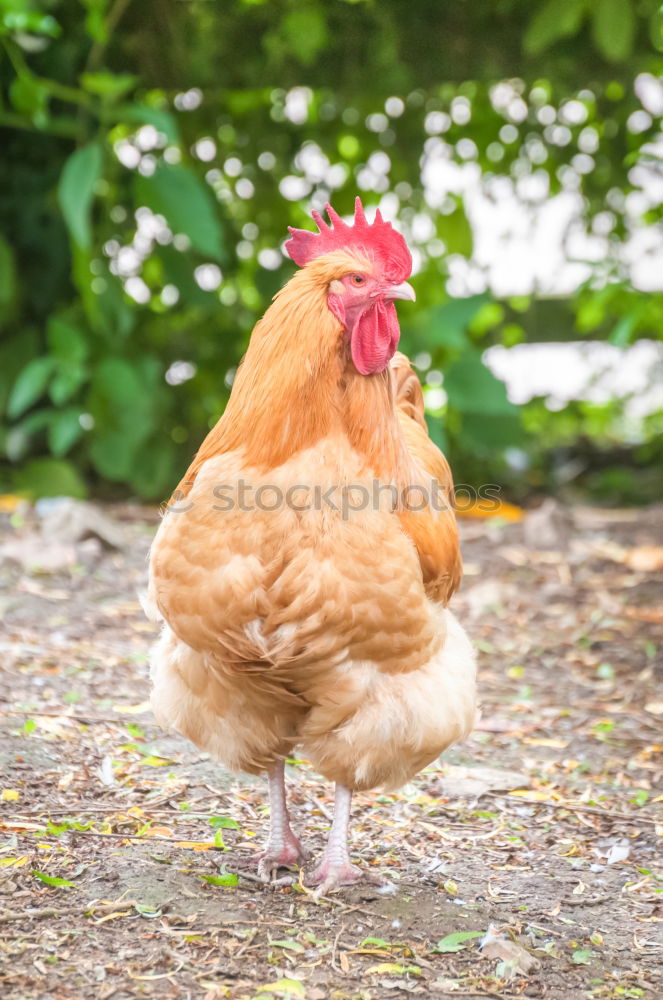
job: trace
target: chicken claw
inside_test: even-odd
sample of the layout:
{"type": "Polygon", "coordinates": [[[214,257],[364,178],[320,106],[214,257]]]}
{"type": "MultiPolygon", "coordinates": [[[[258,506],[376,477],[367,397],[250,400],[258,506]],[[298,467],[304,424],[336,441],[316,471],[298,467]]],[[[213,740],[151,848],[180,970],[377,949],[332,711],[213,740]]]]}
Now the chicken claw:
{"type": "Polygon", "coordinates": [[[325,858],[306,879],[306,885],[317,886],[312,897],[317,900],[326,895],[331,891],[344,886],[355,884],[366,879],[364,872],[359,868],[348,861],[335,862],[325,858]]]}
{"type": "Polygon", "coordinates": [[[289,829],[282,838],[271,837],[265,849],[259,857],[257,872],[259,877],[263,882],[276,885],[291,884],[289,876],[278,880],[278,869],[287,868],[306,860],[307,855],[298,839],[289,829]]]}

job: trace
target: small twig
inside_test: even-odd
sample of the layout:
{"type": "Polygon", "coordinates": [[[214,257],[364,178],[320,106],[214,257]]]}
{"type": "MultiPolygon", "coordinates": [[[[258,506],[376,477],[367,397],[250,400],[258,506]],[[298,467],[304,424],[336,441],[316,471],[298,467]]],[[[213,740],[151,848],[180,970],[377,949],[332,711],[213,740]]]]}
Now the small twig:
{"type": "Polygon", "coordinates": [[[86,813],[105,813],[112,814],[120,812],[127,812],[132,808],[138,807],[145,816],[133,817],[138,819],[149,818],[157,814],[169,817],[170,822],[176,821],[183,822],[209,819],[209,813],[182,812],[179,808],[172,807],[168,810],[156,808],[168,802],[171,796],[140,805],[134,803],[130,804],[122,801],[109,801],[106,806],[78,804],[67,807],[46,808],[33,812],[23,811],[13,818],[39,818],[66,813],[76,813],[80,815],[86,813]]]}
{"type": "MultiPolygon", "coordinates": [[[[150,837],[138,834],[120,833],[99,833],[91,831],[85,831],[71,830],[70,835],[77,837],[93,837],[102,839],[125,840],[135,840],[154,843],[164,842],[178,844],[189,850],[189,844],[204,845],[206,850],[217,851],[224,851],[224,849],[206,841],[189,840],[185,836],[177,837],[168,837],[160,836],[150,837]]],[[[31,836],[35,831],[17,831],[12,831],[18,836],[31,836]]],[[[5,825],[0,823],[0,829],[5,825]]]]}
{"type": "Polygon", "coordinates": [[[260,933],[260,928],[256,926],[252,931],[246,938],[243,943],[234,955],[235,958],[241,956],[252,944],[256,937],[260,933]]]}
{"type": "Polygon", "coordinates": [[[338,967],[336,963],[336,956],[340,937],[347,925],[342,924],[334,940],[332,950],[330,962],[333,969],[338,972],[344,971],[338,967]]]}
{"type": "MultiPolygon", "coordinates": [[[[122,716],[113,717],[93,716],[88,714],[66,711],[62,711],[35,709],[30,710],[9,709],[0,712],[0,716],[27,716],[32,718],[47,717],[60,718],[64,720],[69,720],[78,721],[86,723],[119,724],[128,723],[132,721],[132,717],[127,718],[122,716]]],[[[152,726],[152,728],[159,728],[153,723],[143,723],[152,726]]]]}
{"type": "MultiPolygon", "coordinates": [[[[580,803],[569,803],[546,801],[530,801],[531,805],[565,810],[569,812],[582,812],[602,817],[608,819],[622,819],[633,823],[646,822],[655,825],[657,821],[652,817],[646,816],[639,811],[637,815],[605,810],[580,803]]],[[[494,791],[486,791],[485,794],[513,804],[513,798],[494,791]]],[[[528,799],[524,798],[519,800],[519,804],[528,804],[528,799]]]]}
{"type": "Polygon", "coordinates": [[[314,796],[314,801],[318,807],[321,813],[331,822],[333,822],[333,815],[327,807],[318,796],[314,796]]]}
{"type": "Polygon", "coordinates": [[[224,791],[214,788],[205,782],[199,783],[215,796],[223,798],[227,798],[231,793],[227,789],[224,791]]]}
{"type": "MultiPolygon", "coordinates": [[[[359,905],[353,905],[347,904],[336,898],[328,895],[315,899],[316,905],[323,903],[327,903],[343,910],[347,913],[359,912],[374,918],[380,914],[359,905]]],[[[302,874],[300,870],[300,879],[297,885],[306,895],[313,899],[314,895],[314,891],[306,886],[303,882],[301,876],[302,874]]]]}
{"type": "Polygon", "coordinates": [[[180,964],[174,969],[168,972],[159,974],[137,975],[132,973],[130,969],[126,970],[127,974],[132,980],[143,981],[154,981],[164,979],[168,979],[180,972],[186,963],[180,959],[180,964]]]}
{"type": "Polygon", "coordinates": [[[105,51],[108,44],[108,40],[112,38],[114,30],[123,15],[131,0],[115,0],[115,2],[111,7],[106,19],[104,37],[104,41],[95,41],[89,52],[85,66],[85,71],[88,72],[94,71],[101,63],[105,51]]]}
{"type": "Polygon", "coordinates": [[[465,990],[454,990],[453,996],[477,997],[483,1000],[486,998],[490,998],[490,1000],[513,1000],[514,994],[507,995],[483,990],[481,992],[474,990],[467,991],[465,990]]]}
{"type": "Polygon", "coordinates": [[[236,873],[238,877],[254,883],[257,883],[263,886],[266,886],[270,883],[267,883],[255,873],[242,870],[238,870],[236,873]]]}
{"type": "Polygon", "coordinates": [[[583,898],[573,899],[567,898],[561,900],[562,905],[581,906],[592,906],[597,905],[614,900],[614,895],[604,895],[602,896],[595,897],[588,899],[581,899],[583,898]]]}
{"type": "Polygon", "coordinates": [[[439,972],[439,967],[425,959],[423,959],[411,948],[409,948],[410,954],[415,962],[422,967],[430,969],[439,972]]]}
{"type": "Polygon", "coordinates": [[[105,912],[113,912],[118,906],[127,907],[133,907],[137,904],[135,900],[119,900],[108,903],[90,903],[82,911],[80,907],[41,907],[30,910],[14,910],[8,909],[0,910],[0,923],[6,923],[16,920],[28,921],[34,919],[40,919],[52,917],[71,916],[80,916],[81,912],[85,915],[94,915],[105,912]]]}
{"type": "Polygon", "coordinates": [[[527,926],[551,935],[559,937],[563,937],[564,936],[561,932],[553,930],[553,929],[532,923],[533,922],[527,922],[527,926]]]}

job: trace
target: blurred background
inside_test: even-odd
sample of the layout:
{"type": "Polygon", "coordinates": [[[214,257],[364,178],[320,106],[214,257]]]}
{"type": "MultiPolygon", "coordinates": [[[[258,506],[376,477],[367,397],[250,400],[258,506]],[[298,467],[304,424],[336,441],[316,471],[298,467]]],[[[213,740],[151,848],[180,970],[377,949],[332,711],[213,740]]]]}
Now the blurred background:
{"type": "Polygon", "coordinates": [[[657,0],[417,0],[139,0],[0,0],[0,493],[157,500],[167,495],[224,405],[253,324],[294,268],[281,249],[289,226],[313,227],[308,213],[330,199],[340,213],[350,213],[355,194],[398,224],[414,251],[417,306],[401,308],[402,342],[424,381],[431,435],[448,452],[458,483],[499,483],[516,503],[551,493],[617,505],[660,499],[663,481],[663,9],[657,0]]]}

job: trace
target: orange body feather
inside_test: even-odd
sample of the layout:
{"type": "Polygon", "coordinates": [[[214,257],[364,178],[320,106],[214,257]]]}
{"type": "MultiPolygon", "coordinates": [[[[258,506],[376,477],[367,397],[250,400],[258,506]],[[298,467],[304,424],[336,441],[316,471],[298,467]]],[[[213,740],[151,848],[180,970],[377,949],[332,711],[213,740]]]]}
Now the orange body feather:
{"type": "Polygon", "coordinates": [[[426,433],[421,388],[404,355],[395,355],[389,370],[361,376],[353,366],[343,328],[327,304],[330,283],[350,270],[372,266],[355,252],[338,250],[313,260],[289,281],[255,329],[223,416],[199,449],[161,525],[152,549],[150,595],[166,625],[153,657],[154,705],[157,715],[235,769],[259,772],[302,743],[307,756],[325,776],[353,788],[400,785],[473,726],[475,701],[474,658],[466,636],[445,605],[459,581],[461,568],[449,465],[426,433]],[[413,494],[428,501],[409,505],[402,497],[413,494]]]}

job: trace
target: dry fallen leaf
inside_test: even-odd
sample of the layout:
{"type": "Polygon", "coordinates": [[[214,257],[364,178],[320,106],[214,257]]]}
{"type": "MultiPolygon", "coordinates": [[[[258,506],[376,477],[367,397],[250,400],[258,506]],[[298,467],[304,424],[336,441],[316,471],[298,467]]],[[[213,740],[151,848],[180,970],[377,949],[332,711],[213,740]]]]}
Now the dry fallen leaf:
{"type": "Polygon", "coordinates": [[[151,711],[151,706],[149,701],[145,701],[134,705],[125,705],[119,704],[113,705],[113,710],[119,713],[131,715],[140,714],[151,711]]]}
{"type": "Polygon", "coordinates": [[[459,503],[456,509],[457,515],[462,518],[475,519],[481,519],[500,518],[511,523],[520,522],[523,518],[525,513],[522,508],[504,501],[497,501],[493,504],[479,499],[479,501],[459,503]]]}
{"type": "Polygon", "coordinates": [[[628,859],[630,852],[630,848],[628,844],[615,844],[610,849],[607,856],[607,863],[611,865],[622,861],[628,859]]]}
{"type": "Polygon", "coordinates": [[[0,513],[14,513],[20,504],[25,502],[22,497],[12,494],[0,494],[0,513]]]}
{"type": "Polygon", "coordinates": [[[443,795],[451,799],[476,799],[488,791],[508,791],[525,787],[530,784],[530,778],[524,773],[505,769],[482,766],[445,765],[444,773],[435,784],[432,794],[443,795]]]}
{"type": "Polygon", "coordinates": [[[663,605],[657,605],[649,607],[628,605],[623,607],[623,612],[626,617],[634,620],[639,621],[657,624],[663,623],[663,605]]]}
{"type": "Polygon", "coordinates": [[[510,968],[506,972],[513,974],[518,972],[527,975],[537,970],[541,964],[538,958],[532,955],[519,944],[498,934],[494,925],[490,925],[487,933],[480,945],[482,957],[503,962],[510,968]]]}
{"type": "Polygon", "coordinates": [[[624,561],[631,569],[640,572],[654,572],[663,569],[663,546],[653,546],[639,546],[627,551],[624,561]]]}

